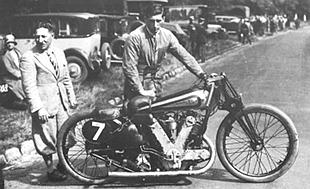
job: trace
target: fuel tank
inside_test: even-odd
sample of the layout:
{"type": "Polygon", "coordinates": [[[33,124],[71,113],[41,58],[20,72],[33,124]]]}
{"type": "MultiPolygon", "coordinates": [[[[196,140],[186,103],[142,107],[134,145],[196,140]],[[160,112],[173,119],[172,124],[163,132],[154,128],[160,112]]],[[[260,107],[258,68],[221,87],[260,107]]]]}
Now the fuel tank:
{"type": "Polygon", "coordinates": [[[172,110],[176,110],[197,109],[201,109],[205,107],[206,106],[209,93],[207,90],[195,89],[187,89],[174,94],[169,95],[162,98],[157,99],[153,101],[148,97],[143,96],[139,96],[131,100],[128,105],[128,111],[131,115],[144,114],[154,113],[163,111],[172,110]]]}

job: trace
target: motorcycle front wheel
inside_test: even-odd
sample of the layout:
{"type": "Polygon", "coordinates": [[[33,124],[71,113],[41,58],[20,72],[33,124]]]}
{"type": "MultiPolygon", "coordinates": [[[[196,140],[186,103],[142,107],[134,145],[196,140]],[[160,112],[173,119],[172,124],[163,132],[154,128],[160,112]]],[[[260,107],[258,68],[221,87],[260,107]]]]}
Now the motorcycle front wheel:
{"type": "Polygon", "coordinates": [[[296,129],[290,118],[283,112],[277,108],[269,105],[255,104],[246,106],[242,111],[237,113],[228,115],[221,124],[218,130],[216,138],[216,145],[219,158],[224,167],[233,175],[242,180],[249,182],[270,182],[278,178],[288,171],[295,161],[298,153],[298,137],[296,129]],[[258,145],[252,142],[242,127],[242,123],[248,125],[249,121],[253,127],[255,132],[262,142],[258,145]]]}
{"type": "Polygon", "coordinates": [[[68,118],[62,126],[58,134],[57,143],[57,152],[59,157],[59,161],[64,165],[68,173],[74,178],[84,183],[91,184],[101,184],[105,182],[107,178],[110,167],[108,166],[106,162],[95,157],[91,155],[89,148],[89,144],[83,135],[82,130],[84,123],[95,118],[95,112],[80,112],[82,113],[77,113],[68,118]]]}

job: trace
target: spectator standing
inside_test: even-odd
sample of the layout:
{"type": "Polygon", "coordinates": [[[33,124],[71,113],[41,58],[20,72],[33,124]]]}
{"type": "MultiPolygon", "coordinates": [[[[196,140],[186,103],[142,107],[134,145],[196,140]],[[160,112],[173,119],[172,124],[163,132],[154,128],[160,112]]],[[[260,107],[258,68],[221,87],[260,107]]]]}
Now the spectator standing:
{"type": "Polygon", "coordinates": [[[294,20],[295,24],[295,29],[299,29],[300,27],[300,20],[301,19],[297,18],[294,20]]]}
{"type": "Polygon", "coordinates": [[[69,74],[67,63],[64,52],[53,45],[54,35],[54,26],[50,23],[40,23],[35,31],[35,38],[36,46],[24,54],[21,60],[21,64],[22,82],[26,97],[29,102],[32,119],[32,136],[37,151],[43,158],[47,167],[47,176],[50,181],[61,181],[67,178],[63,165],[58,163],[57,168],[53,165],[53,154],[56,153],[56,145],[57,133],[63,123],[68,117],[68,113],[69,107],[75,108],[77,104],[73,88],[69,74]]]}
{"type": "Polygon", "coordinates": [[[270,33],[272,34],[276,32],[277,31],[277,27],[276,18],[275,17],[271,18],[270,16],[270,33]]]}
{"type": "Polygon", "coordinates": [[[245,19],[241,19],[240,31],[241,43],[245,44],[247,40],[251,45],[252,42],[250,37],[252,36],[250,36],[251,32],[251,28],[250,23],[246,23],[245,19]]]}
{"type": "Polygon", "coordinates": [[[208,34],[206,29],[205,19],[201,17],[200,17],[198,21],[198,23],[196,29],[196,41],[195,58],[196,58],[198,62],[204,62],[205,60],[205,53],[204,53],[206,49],[205,48],[207,47],[205,47],[207,40],[207,36],[208,34]]]}
{"type": "Polygon", "coordinates": [[[27,105],[25,101],[24,102],[25,96],[22,87],[21,79],[20,64],[21,53],[20,52],[16,47],[17,43],[13,34],[9,34],[4,37],[5,44],[5,52],[3,56],[1,57],[3,66],[1,66],[3,70],[2,71],[1,77],[3,81],[7,84],[10,90],[10,92],[8,96],[4,105],[7,107],[15,108],[20,109],[26,109],[27,105]]]}
{"type": "Polygon", "coordinates": [[[190,16],[189,19],[189,23],[187,27],[187,29],[189,36],[190,51],[193,56],[196,48],[196,37],[197,35],[196,26],[194,22],[194,16],[190,16]]]}
{"type": "Polygon", "coordinates": [[[279,16],[278,23],[278,25],[279,31],[283,31],[284,27],[284,20],[283,16],[279,16]]]}

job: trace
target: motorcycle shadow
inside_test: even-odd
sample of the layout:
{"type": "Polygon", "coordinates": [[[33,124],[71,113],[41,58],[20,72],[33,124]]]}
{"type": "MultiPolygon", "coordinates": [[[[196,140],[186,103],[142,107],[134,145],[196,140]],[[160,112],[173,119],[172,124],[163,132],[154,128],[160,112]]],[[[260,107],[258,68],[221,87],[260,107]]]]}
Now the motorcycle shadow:
{"type": "MultiPolygon", "coordinates": [[[[212,168],[204,174],[201,175],[191,176],[161,177],[149,178],[107,178],[105,182],[99,185],[91,186],[94,188],[123,188],[130,187],[134,188],[138,187],[169,186],[189,186],[193,183],[191,179],[208,180],[213,180],[227,182],[232,182],[239,183],[243,182],[235,178],[231,175],[224,169],[218,169],[212,168]]],[[[43,162],[37,162],[29,167],[22,169],[17,169],[13,171],[5,171],[4,173],[6,181],[16,181],[20,183],[23,183],[27,186],[31,185],[36,186],[50,186],[61,187],[86,185],[82,183],[69,176],[67,180],[62,182],[57,183],[48,181],[46,175],[46,170],[45,166],[43,162]]]]}
{"type": "Polygon", "coordinates": [[[94,188],[110,188],[135,187],[133,188],[139,187],[143,187],[162,186],[185,186],[193,184],[190,180],[183,176],[178,176],[176,177],[166,177],[146,178],[114,178],[106,179],[108,180],[104,183],[100,185],[95,186],[94,188]]]}
{"type": "Polygon", "coordinates": [[[204,174],[200,175],[192,176],[190,177],[203,180],[211,180],[227,182],[242,183],[244,183],[244,181],[238,179],[231,175],[227,170],[223,169],[213,168],[212,170],[212,168],[204,174]]]}
{"type": "Polygon", "coordinates": [[[242,183],[244,182],[234,177],[228,172],[224,169],[210,169],[210,170],[205,173],[205,174],[193,176],[188,176],[168,177],[146,178],[113,178],[107,179],[107,180],[104,184],[95,186],[95,188],[105,188],[107,187],[112,188],[133,187],[141,187],[162,186],[187,186],[192,184],[191,178],[193,178],[201,180],[211,180],[227,182],[242,183]]]}

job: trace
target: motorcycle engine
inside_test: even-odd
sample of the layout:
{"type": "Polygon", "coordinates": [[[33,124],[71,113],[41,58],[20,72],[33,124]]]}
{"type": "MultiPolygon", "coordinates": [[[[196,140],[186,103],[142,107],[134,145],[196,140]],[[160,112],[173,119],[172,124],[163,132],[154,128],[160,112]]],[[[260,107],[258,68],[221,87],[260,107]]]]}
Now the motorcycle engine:
{"type": "MultiPolygon", "coordinates": [[[[193,126],[188,137],[183,150],[189,149],[193,149],[192,144],[194,144],[193,139],[197,138],[196,136],[200,134],[202,126],[204,116],[198,111],[187,110],[189,111],[172,111],[164,114],[156,115],[156,120],[157,119],[169,138],[174,143],[179,135],[180,132],[183,126],[193,126]]],[[[173,151],[169,154],[172,154],[174,158],[171,159],[163,158],[160,159],[161,163],[165,170],[185,169],[191,165],[187,162],[181,162],[182,156],[181,152],[177,151],[173,151]]]]}
{"type": "Polygon", "coordinates": [[[185,111],[173,111],[162,113],[164,114],[155,115],[156,118],[162,126],[166,133],[173,142],[177,137],[184,123],[187,125],[194,125],[194,126],[191,132],[191,135],[198,135],[202,126],[204,116],[198,111],[189,110],[185,111]]]}

